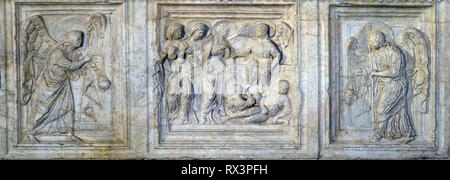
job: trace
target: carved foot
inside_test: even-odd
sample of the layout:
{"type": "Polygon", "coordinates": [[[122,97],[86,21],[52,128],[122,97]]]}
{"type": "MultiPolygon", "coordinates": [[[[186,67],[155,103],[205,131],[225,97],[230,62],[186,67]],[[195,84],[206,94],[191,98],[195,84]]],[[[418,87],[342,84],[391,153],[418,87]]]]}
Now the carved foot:
{"type": "Polygon", "coordinates": [[[415,137],[413,136],[409,137],[402,138],[401,143],[402,144],[407,144],[415,140],[415,137]]]}
{"type": "Polygon", "coordinates": [[[379,142],[382,138],[382,136],[375,134],[373,135],[369,138],[369,141],[374,142],[379,142]]]}

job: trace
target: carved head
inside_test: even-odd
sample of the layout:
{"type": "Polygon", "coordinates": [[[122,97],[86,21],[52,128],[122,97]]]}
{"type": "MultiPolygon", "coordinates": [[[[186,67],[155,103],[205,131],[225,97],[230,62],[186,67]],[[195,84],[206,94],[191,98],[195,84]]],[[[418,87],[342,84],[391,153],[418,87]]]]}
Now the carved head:
{"type": "Polygon", "coordinates": [[[262,23],[255,25],[255,37],[261,38],[268,37],[269,35],[269,29],[270,27],[266,24],[262,23]]]}
{"type": "Polygon", "coordinates": [[[166,36],[168,40],[178,40],[183,38],[185,34],[185,32],[184,25],[183,25],[179,23],[173,23],[169,25],[166,32],[166,36]]]}
{"type": "Polygon", "coordinates": [[[290,85],[288,81],[286,80],[280,80],[279,83],[279,94],[282,95],[287,95],[289,91],[290,85]]]}
{"type": "Polygon", "coordinates": [[[66,42],[67,42],[74,47],[77,48],[81,47],[83,44],[84,33],[81,31],[76,30],[72,30],[66,33],[66,42]]]}
{"type": "Polygon", "coordinates": [[[208,26],[202,23],[197,23],[199,24],[195,24],[193,27],[191,36],[193,40],[200,40],[202,39],[207,35],[209,28],[208,26]]]}
{"type": "Polygon", "coordinates": [[[379,49],[384,43],[385,45],[386,39],[384,33],[380,31],[373,31],[368,34],[368,42],[369,48],[370,50],[375,49],[379,49]]]}

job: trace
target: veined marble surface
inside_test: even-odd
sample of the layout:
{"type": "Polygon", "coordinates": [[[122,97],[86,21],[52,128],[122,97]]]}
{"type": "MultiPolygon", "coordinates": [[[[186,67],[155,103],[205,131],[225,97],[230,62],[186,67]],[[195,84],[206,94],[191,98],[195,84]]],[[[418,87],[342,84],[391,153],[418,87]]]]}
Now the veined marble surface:
{"type": "Polygon", "coordinates": [[[12,0],[0,2],[0,159],[412,159],[419,158],[448,159],[449,119],[448,113],[449,35],[448,25],[450,2],[439,1],[277,0],[107,0],[99,2],[95,0],[12,0]]]}

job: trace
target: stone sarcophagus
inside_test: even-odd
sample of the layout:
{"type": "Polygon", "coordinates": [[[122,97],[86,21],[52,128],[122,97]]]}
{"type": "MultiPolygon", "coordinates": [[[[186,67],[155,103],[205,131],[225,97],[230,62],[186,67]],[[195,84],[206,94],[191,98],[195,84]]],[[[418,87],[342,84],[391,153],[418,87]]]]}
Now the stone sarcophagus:
{"type": "Polygon", "coordinates": [[[446,100],[448,89],[448,2],[419,2],[304,1],[209,1],[153,0],[59,1],[13,0],[0,2],[0,55],[1,59],[0,68],[0,158],[9,159],[85,159],[183,159],[190,158],[215,159],[366,159],[448,158],[448,106],[446,100]]]}

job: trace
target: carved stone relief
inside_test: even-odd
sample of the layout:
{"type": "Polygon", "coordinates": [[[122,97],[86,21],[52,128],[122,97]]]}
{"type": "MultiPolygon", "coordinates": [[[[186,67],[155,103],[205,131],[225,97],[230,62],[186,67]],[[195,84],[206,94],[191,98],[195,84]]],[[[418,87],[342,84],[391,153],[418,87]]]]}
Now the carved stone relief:
{"type": "MultiPolygon", "coordinates": [[[[63,135],[67,135],[70,140],[77,141],[83,141],[81,138],[75,135],[74,127],[75,121],[75,112],[80,111],[90,120],[95,122],[97,119],[94,113],[94,107],[97,111],[101,110],[102,104],[99,97],[100,90],[106,91],[110,88],[111,82],[105,74],[103,66],[104,62],[103,52],[101,52],[105,30],[107,25],[106,18],[103,14],[92,14],[86,19],[75,17],[70,17],[63,20],[66,22],[75,21],[73,25],[82,27],[79,31],[74,27],[70,30],[60,30],[56,32],[65,33],[65,35],[58,35],[65,41],[59,42],[49,35],[46,25],[42,16],[36,15],[29,18],[23,25],[21,31],[22,45],[21,43],[24,65],[24,77],[21,96],[23,105],[26,105],[28,113],[26,133],[30,136],[28,140],[40,142],[38,136],[52,134],[63,135]],[[87,103],[80,102],[82,109],[76,109],[74,100],[74,96],[72,86],[72,81],[79,79],[82,75],[83,86],[82,87],[82,96],[81,100],[88,101],[87,103]],[[84,70],[84,74],[79,73],[84,70]]],[[[66,28],[71,25],[59,23],[58,28],[66,28]]]]}
{"type": "Polygon", "coordinates": [[[158,122],[155,129],[157,133],[156,147],[167,148],[222,147],[226,146],[235,147],[289,148],[300,149],[299,143],[294,137],[298,137],[302,96],[299,85],[296,57],[296,39],[295,22],[288,14],[296,11],[295,3],[256,4],[238,6],[242,12],[248,12],[241,15],[229,13],[233,6],[224,7],[213,4],[200,5],[183,4],[156,2],[157,12],[156,43],[158,47],[155,51],[152,79],[155,84],[153,90],[154,105],[152,111],[158,122]],[[268,9],[272,11],[266,15],[260,14],[268,9]],[[211,13],[210,17],[202,16],[211,13]]]}
{"type": "Polygon", "coordinates": [[[17,50],[16,68],[17,76],[17,90],[10,91],[16,93],[17,101],[17,114],[9,112],[10,117],[16,116],[17,120],[10,123],[15,123],[17,135],[11,143],[15,145],[11,150],[24,148],[37,149],[42,146],[55,148],[60,147],[71,147],[86,148],[110,146],[126,146],[127,142],[126,111],[126,104],[122,103],[126,101],[125,86],[117,86],[125,80],[123,70],[125,63],[123,40],[124,29],[122,3],[78,6],[69,4],[57,6],[49,4],[23,4],[17,3],[18,15],[16,20],[17,39],[15,43],[17,50]]]}
{"type": "Polygon", "coordinates": [[[249,24],[245,23],[239,27],[233,22],[225,20],[219,20],[210,27],[207,22],[192,22],[188,25],[190,30],[187,34],[185,25],[178,23],[172,23],[167,26],[165,34],[167,40],[159,54],[155,67],[158,95],[162,103],[164,95],[167,99],[166,107],[162,107],[169,116],[170,124],[225,124],[229,123],[244,124],[258,124],[262,123],[277,124],[288,124],[291,110],[291,103],[288,96],[290,84],[287,80],[280,80],[279,73],[283,55],[279,44],[288,42],[289,38],[283,41],[282,36],[292,38],[292,29],[283,22],[276,23],[285,25],[288,35],[282,34],[283,30],[279,29],[277,37],[277,45],[272,39],[275,35],[275,26],[264,23],[249,24]],[[244,65],[243,68],[235,64],[244,65]],[[275,94],[268,94],[275,91],[275,94]]]}
{"type": "Polygon", "coordinates": [[[408,143],[416,138],[416,134],[410,118],[410,108],[418,109],[423,114],[427,113],[427,106],[429,77],[428,68],[430,51],[427,39],[420,30],[412,27],[408,27],[403,30],[401,41],[405,47],[400,48],[393,40],[392,33],[389,27],[381,22],[370,22],[365,24],[359,33],[359,37],[368,40],[361,40],[360,44],[357,39],[353,37],[349,39],[347,48],[348,50],[347,54],[354,69],[343,92],[343,102],[352,106],[364,107],[355,113],[354,119],[364,115],[369,122],[373,122],[374,132],[371,141],[377,142],[383,139],[395,140],[404,138],[403,143],[408,143]],[[411,108],[407,102],[413,102],[411,108]]]}
{"type": "Polygon", "coordinates": [[[330,129],[325,152],[330,153],[329,149],[349,149],[342,156],[350,156],[350,149],[355,153],[393,149],[400,149],[414,151],[418,149],[435,149],[437,141],[435,132],[438,127],[434,113],[436,109],[432,93],[436,87],[434,74],[436,70],[436,51],[432,48],[436,42],[435,31],[436,26],[425,19],[435,18],[432,6],[416,6],[410,9],[399,7],[380,9],[368,6],[362,6],[348,7],[336,5],[330,5],[330,50],[331,54],[330,65],[330,104],[331,112],[329,125],[330,129]]]}

